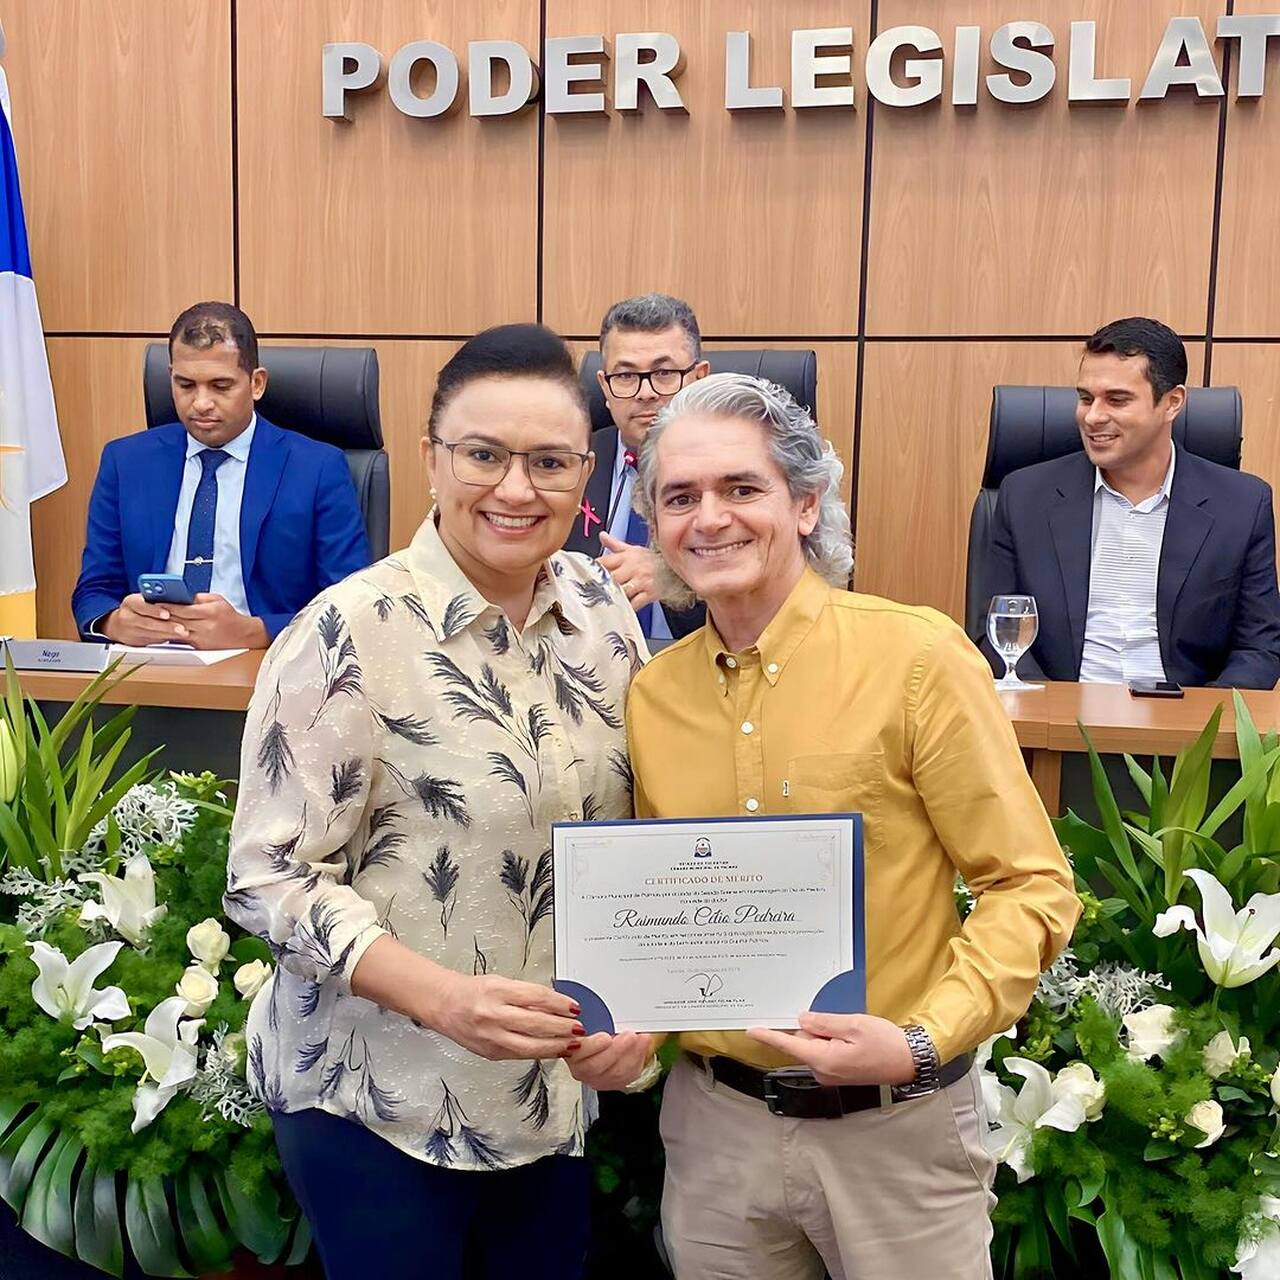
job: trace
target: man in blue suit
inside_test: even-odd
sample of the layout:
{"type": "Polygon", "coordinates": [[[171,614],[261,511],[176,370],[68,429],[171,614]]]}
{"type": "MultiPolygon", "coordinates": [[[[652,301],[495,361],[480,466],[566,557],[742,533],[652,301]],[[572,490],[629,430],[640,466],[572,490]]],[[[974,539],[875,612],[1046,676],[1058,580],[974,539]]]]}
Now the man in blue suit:
{"type": "Polygon", "coordinates": [[[371,562],[366,531],[342,451],[281,428],[258,416],[254,406],[266,390],[267,371],[259,366],[257,336],[246,314],[227,304],[208,301],[189,308],[175,322],[169,337],[172,394],[180,421],[116,440],[105,446],[89,505],[86,544],[71,606],[81,635],[134,646],[174,640],[200,649],[263,648],[317,592],[371,562]],[[137,591],[138,576],[151,571],[183,575],[196,600],[190,605],[148,603],[137,591]]]}
{"type": "Polygon", "coordinates": [[[998,497],[992,537],[999,567],[992,581],[999,593],[1027,593],[1036,597],[1041,630],[1022,668],[1055,680],[1118,683],[1165,679],[1185,685],[1272,689],[1280,676],[1280,616],[1271,489],[1259,478],[1212,463],[1173,445],[1171,429],[1186,399],[1187,359],[1182,341],[1154,319],[1134,318],[1108,324],[1087,341],[1079,369],[1077,418],[1084,450],[1020,470],[1006,477],[998,497]]]}

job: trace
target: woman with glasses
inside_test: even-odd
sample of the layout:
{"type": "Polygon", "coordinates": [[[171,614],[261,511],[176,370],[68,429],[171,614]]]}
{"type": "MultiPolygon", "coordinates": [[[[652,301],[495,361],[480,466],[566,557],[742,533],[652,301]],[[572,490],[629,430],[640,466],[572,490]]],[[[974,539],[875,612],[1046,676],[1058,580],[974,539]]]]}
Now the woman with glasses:
{"type": "Polygon", "coordinates": [[[553,990],[551,822],[629,816],[632,806],[622,704],[644,648],[632,609],[606,573],[586,557],[560,552],[594,462],[582,389],[565,343],[542,326],[503,325],[468,341],[440,372],[422,448],[436,504],[406,549],[326,590],[276,641],[261,670],[246,726],[239,799],[229,858],[228,913],[268,941],[278,964],[255,1000],[248,1026],[248,1080],[271,1112],[286,1173],[310,1222],[329,1278],[426,1275],[444,1280],[468,1275],[574,1278],[586,1252],[588,1175],[583,1153],[582,1089],[568,1067],[581,1052],[583,1078],[599,1088],[621,1087],[640,1075],[650,1054],[649,1036],[584,1037],[575,1004],[553,990]]]}

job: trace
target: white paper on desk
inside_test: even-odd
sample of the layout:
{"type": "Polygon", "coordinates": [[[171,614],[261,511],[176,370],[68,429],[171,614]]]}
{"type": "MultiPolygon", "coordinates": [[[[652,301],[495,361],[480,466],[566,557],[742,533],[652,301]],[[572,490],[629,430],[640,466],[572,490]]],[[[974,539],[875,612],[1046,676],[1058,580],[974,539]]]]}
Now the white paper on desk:
{"type": "Polygon", "coordinates": [[[110,648],[111,659],[121,656],[126,658],[126,664],[140,661],[155,665],[172,666],[210,666],[248,651],[243,648],[212,650],[198,650],[191,648],[161,645],[157,646],[129,646],[112,644],[110,648]]]}

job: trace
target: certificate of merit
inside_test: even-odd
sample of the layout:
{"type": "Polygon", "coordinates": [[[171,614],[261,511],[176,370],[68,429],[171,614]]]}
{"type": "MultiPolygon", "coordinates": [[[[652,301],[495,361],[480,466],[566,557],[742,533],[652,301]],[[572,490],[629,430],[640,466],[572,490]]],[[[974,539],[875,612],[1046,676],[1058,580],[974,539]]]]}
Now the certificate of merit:
{"type": "Polygon", "coordinates": [[[860,1012],[866,1007],[861,815],[838,815],[554,824],[555,987],[577,999],[588,1031],[741,1030],[753,1025],[795,1029],[799,1011],[860,1012]]]}

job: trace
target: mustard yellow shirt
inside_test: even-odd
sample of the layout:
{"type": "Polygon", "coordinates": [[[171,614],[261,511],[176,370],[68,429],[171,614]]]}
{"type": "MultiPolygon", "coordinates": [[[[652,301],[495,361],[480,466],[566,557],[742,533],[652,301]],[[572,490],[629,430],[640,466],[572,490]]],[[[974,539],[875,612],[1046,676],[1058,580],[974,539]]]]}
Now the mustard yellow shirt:
{"type": "MultiPolygon", "coordinates": [[[[832,588],[808,569],[754,647],[729,653],[712,623],[661,652],[632,682],[627,702],[627,724],[637,817],[675,818],[854,811],[864,814],[868,1012],[928,1030],[944,1063],[1023,1016],[1042,972],[1068,940],[1079,912],[1071,874],[1021,757],[1012,727],[993,689],[989,668],[958,626],[938,612],[832,588]],[[953,899],[957,872],[966,880],[977,904],[962,926],[953,899]]],[[[682,1048],[771,1068],[786,1060],[740,1033],[683,1033],[682,1048]]]]}

